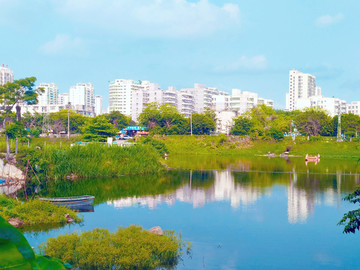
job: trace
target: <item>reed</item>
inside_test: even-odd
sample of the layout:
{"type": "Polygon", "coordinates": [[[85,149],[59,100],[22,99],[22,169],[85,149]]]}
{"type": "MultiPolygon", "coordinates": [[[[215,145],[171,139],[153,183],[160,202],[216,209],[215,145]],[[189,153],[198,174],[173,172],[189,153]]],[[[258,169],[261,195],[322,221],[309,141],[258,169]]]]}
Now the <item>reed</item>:
{"type": "Polygon", "coordinates": [[[28,158],[39,175],[47,179],[67,179],[98,177],[113,177],[123,175],[155,173],[164,169],[163,165],[159,162],[160,157],[157,151],[150,145],[137,145],[128,147],[108,146],[104,144],[92,143],[85,146],[62,146],[60,149],[59,145],[49,145],[43,149],[30,149],[22,159],[24,166],[28,158]]]}

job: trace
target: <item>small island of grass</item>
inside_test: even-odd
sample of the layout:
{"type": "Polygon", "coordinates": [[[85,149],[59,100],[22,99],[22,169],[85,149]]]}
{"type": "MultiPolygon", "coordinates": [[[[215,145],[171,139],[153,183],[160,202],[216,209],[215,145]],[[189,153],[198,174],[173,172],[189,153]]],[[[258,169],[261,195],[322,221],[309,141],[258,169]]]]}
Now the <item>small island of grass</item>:
{"type": "Polygon", "coordinates": [[[75,212],[68,208],[61,206],[54,205],[48,202],[35,199],[23,202],[4,195],[0,195],[0,214],[5,220],[12,221],[16,221],[18,227],[23,227],[29,229],[35,226],[54,227],[62,225],[70,222],[74,222],[79,223],[82,219],[75,212]]]}
{"type": "MultiPolygon", "coordinates": [[[[127,228],[120,227],[116,232],[112,233],[105,229],[96,229],[80,234],[76,232],[59,236],[56,238],[49,238],[46,243],[41,246],[40,250],[43,255],[54,257],[81,269],[147,269],[170,268],[176,265],[182,253],[182,249],[185,245],[180,236],[171,231],[165,231],[159,234],[148,231],[139,226],[133,225],[127,228]]],[[[189,252],[190,246],[188,243],[187,249],[189,252]]]]}

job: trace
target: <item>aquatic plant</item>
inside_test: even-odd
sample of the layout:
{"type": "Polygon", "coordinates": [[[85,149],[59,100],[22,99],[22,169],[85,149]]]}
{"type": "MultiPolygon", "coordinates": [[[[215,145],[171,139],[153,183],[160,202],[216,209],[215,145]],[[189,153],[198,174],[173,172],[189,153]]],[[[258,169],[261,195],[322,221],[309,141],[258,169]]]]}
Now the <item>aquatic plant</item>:
{"type": "Polygon", "coordinates": [[[120,227],[116,232],[112,233],[105,229],[95,229],[91,231],[87,231],[80,234],[76,232],[58,236],[57,238],[49,238],[46,243],[42,244],[40,248],[41,253],[48,256],[54,257],[71,264],[82,269],[142,269],[169,268],[176,265],[182,252],[181,250],[185,245],[180,236],[172,231],[164,231],[163,235],[153,234],[139,226],[133,225],[127,228],[120,227]]]}
{"type": "Polygon", "coordinates": [[[35,199],[24,202],[19,201],[4,195],[0,195],[0,215],[7,220],[11,218],[15,218],[24,222],[23,226],[31,230],[31,226],[37,226],[41,225],[50,226],[55,226],[65,224],[68,219],[64,216],[68,214],[75,222],[80,222],[81,220],[76,213],[68,208],[61,206],[54,205],[48,202],[35,199]]]}
{"type": "Polygon", "coordinates": [[[105,144],[91,143],[84,146],[77,145],[60,149],[57,147],[48,147],[44,149],[34,149],[28,152],[23,159],[24,164],[28,158],[35,169],[37,173],[41,175],[43,179],[51,180],[71,178],[72,179],[79,178],[102,177],[111,177],[123,175],[152,173],[159,172],[165,168],[159,163],[160,157],[157,151],[150,145],[136,145],[128,147],[109,146],[105,144]]]}

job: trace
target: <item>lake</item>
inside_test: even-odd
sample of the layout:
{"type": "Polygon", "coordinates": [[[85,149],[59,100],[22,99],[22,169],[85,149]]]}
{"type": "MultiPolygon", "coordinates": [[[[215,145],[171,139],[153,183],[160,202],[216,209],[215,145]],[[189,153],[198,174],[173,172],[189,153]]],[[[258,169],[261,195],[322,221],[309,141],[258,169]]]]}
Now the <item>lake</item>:
{"type": "Polygon", "coordinates": [[[87,194],[96,195],[94,212],[82,213],[84,219],[83,223],[45,231],[24,233],[30,244],[35,247],[47,239],[68,232],[90,230],[94,228],[107,228],[111,231],[115,231],[117,227],[138,224],[147,229],[156,226],[181,233],[183,240],[192,242],[192,251],[190,256],[184,254],[176,269],[343,269],[358,268],[358,261],[360,233],[348,235],[342,233],[343,227],[336,225],[347,211],[356,209],[356,206],[342,200],[344,196],[353,191],[360,182],[359,168],[357,160],[322,160],[317,164],[305,164],[303,158],[286,160],[279,158],[270,159],[263,157],[250,159],[215,157],[195,157],[175,156],[166,161],[172,169],[162,175],[125,176],[114,179],[93,179],[53,184],[44,188],[40,193],[50,196],[65,196],[87,194]]]}

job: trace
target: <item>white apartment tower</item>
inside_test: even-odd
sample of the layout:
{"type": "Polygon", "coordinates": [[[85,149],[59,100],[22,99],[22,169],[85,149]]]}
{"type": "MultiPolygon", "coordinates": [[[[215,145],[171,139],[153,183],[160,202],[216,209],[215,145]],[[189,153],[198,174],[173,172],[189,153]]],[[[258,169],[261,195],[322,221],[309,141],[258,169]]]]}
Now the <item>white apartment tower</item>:
{"type": "Polygon", "coordinates": [[[306,99],[317,95],[319,91],[321,95],[321,89],[316,87],[316,79],[314,75],[308,74],[303,73],[292,68],[289,73],[289,91],[286,95],[286,110],[291,111],[296,110],[296,104],[299,99],[306,99]]]}
{"type": "Polygon", "coordinates": [[[109,111],[118,111],[123,114],[128,116],[132,116],[132,91],[137,90],[142,90],[143,86],[141,85],[141,81],[137,81],[122,79],[117,79],[114,81],[110,82],[109,87],[109,111]]]}
{"type": "Polygon", "coordinates": [[[58,94],[58,105],[63,105],[65,106],[69,104],[70,100],[70,98],[69,93],[61,93],[63,94],[58,94]]]}
{"type": "Polygon", "coordinates": [[[102,96],[98,95],[96,95],[95,98],[95,115],[97,116],[101,114],[102,112],[102,96]]]}
{"type": "Polygon", "coordinates": [[[75,106],[78,105],[88,107],[94,107],[95,103],[94,88],[92,83],[78,83],[74,86],[70,86],[69,97],[70,104],[75,106]]]}
{"type": "Polygon", "coordinates": [[[13,71],[9,68],[3,64],[0,68],[0,85],[3,85],[9,82],[13,82],[13,71]]]}
{"type": "Polygon", "coordinates": [[[53,105],[57,105],[58,103],[58,88],[56,84],[54,83],[41,83],[38,87],[38,88],[42,88],[44,92],[39,95],[38,98],[38,105],[40,106],[53,105]]]}
{"type": "Polygon", "coordinates": [[[146,109],[146,104],[155,102],[161,104],[159,103],[162,103],[163,94],[162,96],[163,91],[160,88],[158,84],[149,82],[150,81],[141,81],[140,87],[136,87],[132,90],[131,95],[132,98],[131,103],[132,107],[131,108],[131,117],[133,121],[137,121],[137,119],[145,107],[146,109]]]}

